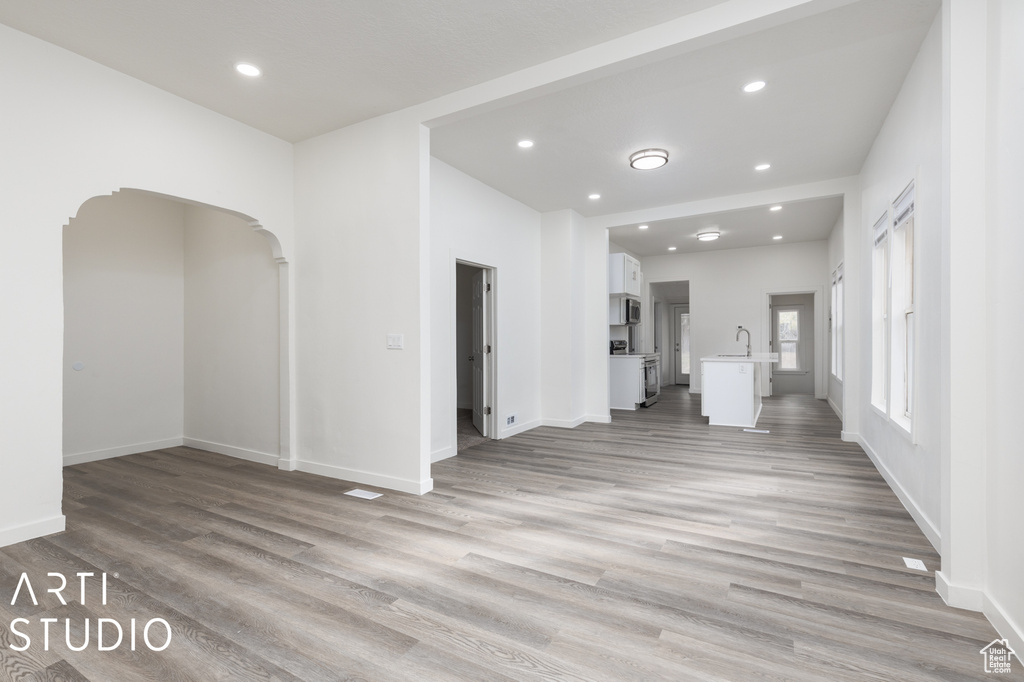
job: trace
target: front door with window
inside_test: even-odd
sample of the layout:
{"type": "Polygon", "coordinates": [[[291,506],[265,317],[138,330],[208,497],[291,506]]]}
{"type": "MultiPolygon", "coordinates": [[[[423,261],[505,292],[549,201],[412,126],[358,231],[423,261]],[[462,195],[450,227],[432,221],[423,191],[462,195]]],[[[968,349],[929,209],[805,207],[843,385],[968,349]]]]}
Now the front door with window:
{"type": "Polygon", "coordinates": [[[813,294],[799,295],[773,296],[771,305],[772,317],[772,351],[778,353],[779,361],[771,366],[771,391],[772,395],[787,394],[814,394],[813,319],[813,294]]]}

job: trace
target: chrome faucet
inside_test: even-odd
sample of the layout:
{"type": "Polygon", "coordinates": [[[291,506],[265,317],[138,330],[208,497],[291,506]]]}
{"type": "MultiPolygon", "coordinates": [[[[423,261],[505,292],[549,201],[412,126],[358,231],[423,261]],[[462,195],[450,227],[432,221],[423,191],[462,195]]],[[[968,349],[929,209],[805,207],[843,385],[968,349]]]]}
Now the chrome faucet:
{"type": "Polygon", "coordinates": [[[741,326],[739,326],[736,336],[736,340],[738,343],[740,336],[741,332],[745,332],[747,335],[746,356],[750,358],[752,354],[751,351],[750,338],[751,340],[750,332],[741,326]]]}

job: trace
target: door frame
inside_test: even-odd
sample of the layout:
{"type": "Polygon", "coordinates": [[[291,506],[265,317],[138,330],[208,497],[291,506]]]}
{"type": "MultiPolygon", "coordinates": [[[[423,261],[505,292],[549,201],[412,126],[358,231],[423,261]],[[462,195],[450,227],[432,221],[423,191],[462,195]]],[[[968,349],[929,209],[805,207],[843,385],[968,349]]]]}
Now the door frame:
{"type": "Polygon", "coordinates": [[[692,387],[693,362],[692,351],[692,317],[691,320],[691,347],[690,372],[686,375],[689,379],[686,384],[677,384],[676,379],[679,375],[678,359],[680,354],[675,349],[676,344],[681,342],[679,335],[678,317],[682,314],[690,314],[690,304],[671,304],[672,336],[672,385],[684,385],[688,387],[692,387]]]}
{"type": "Polygon", "coordinates": [[[451,284],[449,302],[451,312],[449,337],[452,341],[450,351],[451,370],[449,378],[450,386],[450,439],[452,455],[457,455],[458,383],[458,362],[456,338],[458,329],[457,306],[457,268],[459,264],[482,270],[485,287],[489,286],[490,290],[485,293],[486,301],[484,308],[483,330],[485,342],[491,346],[491,352],[486,354],[483,365],[485,392],[483,399],[484,405],[491,408],[490,414],[484,416],[487,439],[497,439],[498,429],[497,417],[499,413],[497,402],[497,387],[496,374],[498,347],[496,341],[497,271],[495,267],[459,257],[452,257],[451,262],[451,284]]]}
{"type": "MultiPolygon", "coordinates": [[[[825,290],[825,285],[813,285],[779,290],[761,290],[762,300],[761,332],[759,336],[762,348],[769,349],[772,336],[772,324],[771,301],[772,296],[808,294],[813,295],[814,327],[815,338],[813,348],[814,398],[824,400],[827,396],[827,383],[828,377],[825,371],[825,361],[826,353],[824,344],[826,336],[825,290]]],[[[763,383],[762,395],[772,396],[772,383],[773,363],[766,363],[769,381],[763,383]]],[[[771,351],[777,352],[776,348],[771,351]]]]}

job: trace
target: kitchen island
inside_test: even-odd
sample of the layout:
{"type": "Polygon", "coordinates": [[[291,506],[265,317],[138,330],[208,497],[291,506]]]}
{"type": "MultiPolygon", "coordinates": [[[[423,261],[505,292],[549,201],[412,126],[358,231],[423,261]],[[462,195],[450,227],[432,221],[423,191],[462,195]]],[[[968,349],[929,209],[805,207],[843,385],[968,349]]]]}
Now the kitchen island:
{"type": "Polygon", "coordinates": [[[710,425],[730,426],[754,428],[762,408],[762,364],[778,361],[778,353],[755,353],[748,356],[744,354],[732,355],[723,354],[701,358],[701,414],[708,417],[710,425]]]}

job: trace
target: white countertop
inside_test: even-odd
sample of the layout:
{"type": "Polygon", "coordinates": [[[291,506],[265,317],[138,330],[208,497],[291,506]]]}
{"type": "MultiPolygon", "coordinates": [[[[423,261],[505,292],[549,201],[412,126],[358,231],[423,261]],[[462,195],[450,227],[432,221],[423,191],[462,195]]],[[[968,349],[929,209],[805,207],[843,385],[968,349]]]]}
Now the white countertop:
{"type": "Polygon", "coordinates": [[[742,354],[727,354],[703,357],[701,358],[701,362],[769,362],[774,363],[779,361],[778,353],[753,353],[749,356],[742,354]]]}
{"type": "Polygon", "coordinates": [[[629,353],[627,354],[611,354],[610,357],[613,358],[640,358],[655,357],[659,357],[659,354],[653,353],[629,353]]]}

